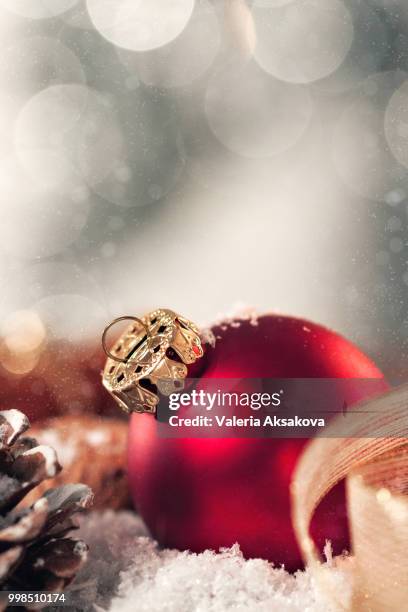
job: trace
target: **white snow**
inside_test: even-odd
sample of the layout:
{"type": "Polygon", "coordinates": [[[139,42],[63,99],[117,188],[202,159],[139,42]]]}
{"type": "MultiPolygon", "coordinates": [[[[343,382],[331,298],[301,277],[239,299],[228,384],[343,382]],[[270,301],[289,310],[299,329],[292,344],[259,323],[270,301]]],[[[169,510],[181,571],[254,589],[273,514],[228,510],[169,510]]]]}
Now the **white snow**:
{"type": "Polygon", "coordinates": [[[222,313],[218,313],[214,320],[206,327],[211,327],[214,325],[221,325],[222,329],[227,327],[228,324],[234,327],[239,327],[242,321],[250,321],[251,325],[258,326],[258,318],[259,314],[255,307],[246,304],[242,302],[236,302],[228,312],[222,313]]]}
{"type": "Polygon", "coordinates": [[[14,441],[18,434],[22,433],[29,428],[29,420],[23,413],[18,410],[14,409],[10,409],[8,410],[0,412],[0,416],[4,418],[8,422],[10,426],[12,431],[9,438],[6,442],[9,445],[14,441]]]}
{"type": "Polygon", "coordinates": [[[204,344],[208,344],[212,347],[214,347],[216,343],[216,339],[213,332],[212,331],[209,327],[205,327],[200,330],[200,335],[201,339],[204,344]]]}
{"type": "Polygon", "coordinates": [[[36,454],[42,454],[45,461],[45,469],[47,478],[51,478],[55,476],[57,472],[58,461],[56,453],[54,449],[48,446],[44,445],[39,445],[23,453],[24,457],[25,456],[36,454]]]}
{"type": "Polygon", "coordinates": [[[282,568],[275,568],[272,564],[260,559],[245,560],[237,545],[217,553],[208,550],[200,554],[160,549],[155,541],[149,537],[141,519],[133,513],[108,511],[102,514],[93,513],[83,520],[79,535],[90,545],[89,560],[71,587],[77,601],[76,610],[85,610],[117,612],[233,612],[335,612],[337,608],[332,599],[332,595],[347,607],[351,587],[345,559],[339,564],[331,556],[330,546],[326,548],[328,562],[325,567],[333,590],[330,595],[316,581],[310,570],[291,575],[282,568]]]}

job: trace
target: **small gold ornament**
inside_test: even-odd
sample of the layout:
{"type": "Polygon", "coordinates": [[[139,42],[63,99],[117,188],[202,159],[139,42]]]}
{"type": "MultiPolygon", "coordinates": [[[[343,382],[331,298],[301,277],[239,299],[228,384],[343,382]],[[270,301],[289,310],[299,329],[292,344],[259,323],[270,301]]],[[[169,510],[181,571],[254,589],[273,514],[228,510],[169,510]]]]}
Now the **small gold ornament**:
{"type": "Polygon", "coordinates": [[[169,395],[182,389],[188,372],[187,365],[193,363],[204,354],[198,328],[190,321],[168,309],[158,309],[140,318],[129,316],[118,317],[105,328],[102,337],[102,346],[108,357],[103,373],[103,385],[115,399],[121,408],[127,412],[143,412],[154,413],[159,400],[159,394],[169,395]],[[106,336],[112,326],[121,320],[131,320],[132,324],[125,330],[109,351],[106,345],[106,336]]]}

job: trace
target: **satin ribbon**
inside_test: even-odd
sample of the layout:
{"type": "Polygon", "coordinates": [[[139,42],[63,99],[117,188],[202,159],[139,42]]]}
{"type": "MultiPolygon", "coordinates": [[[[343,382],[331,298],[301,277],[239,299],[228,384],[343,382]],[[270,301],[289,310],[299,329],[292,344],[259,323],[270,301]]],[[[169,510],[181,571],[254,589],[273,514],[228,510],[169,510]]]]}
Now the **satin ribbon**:
{"type": "Polygon", "coordinates": [[[400,612],[408,609],[408,385],[404,385],[381,396],[360,404],[358,409],[362,414],[354,415],[348,422],[341,416],[334,420],[325,431],[325,437],[316,438],[309,443],[297,466],[292,483],[292,517],[297,538],[305,563],[309,565],[324,588],[332,594],[333,606],[348,612],[400,612]],[[332,487],[343,478],[346,478],[348,506],[353,556],[348,565],[352,587],[352,594],[347,604],[338,597],[333,575],[322,562],[320,554],[310,536],[310,523],[314,512],[319,503],[332,487]],[[339,434],[341,426],[342,437],[333,437],[339,434]]]}

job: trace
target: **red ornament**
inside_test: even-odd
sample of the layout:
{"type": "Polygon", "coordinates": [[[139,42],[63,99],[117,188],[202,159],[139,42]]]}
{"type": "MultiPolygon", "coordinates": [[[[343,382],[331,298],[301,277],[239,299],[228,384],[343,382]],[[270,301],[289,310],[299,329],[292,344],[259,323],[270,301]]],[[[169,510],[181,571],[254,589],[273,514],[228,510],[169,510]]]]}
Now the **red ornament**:
{"type": "MultiPolygon", "coordinates": [[[[168,439],[158,437],[156,420],[149,414],[133,414],[130,426],[128,464],[131,493],[135,503],[152,534],[163,546],[200,552],[208,548],[216,549],[238,543],[246,557],[262,557],[293,571],[303,566],[291,523],[289,486],[294,468],[307,440],[301,439],[168,439]]],[[[205,356],[196,363],[190,375],[206,378],[370,378],[383,379],[382,374],[372,361],[350,342],[330,330],[304,320],[266,314],[255,321],[246,320],[214,326],[215,347],[206,346],[205,356]]],[[[323,546],[325,538],[331,539],[335,552],[340,552],[348,545],[348,530],[343,486],[338,486],[322,503],[315,516],[312,533],[319,546],[323,546]]],[[[387,388],[383,380],[376,389],[387,388]]],[[[364,398],[353,396],[352,401],[364,398]]]]}

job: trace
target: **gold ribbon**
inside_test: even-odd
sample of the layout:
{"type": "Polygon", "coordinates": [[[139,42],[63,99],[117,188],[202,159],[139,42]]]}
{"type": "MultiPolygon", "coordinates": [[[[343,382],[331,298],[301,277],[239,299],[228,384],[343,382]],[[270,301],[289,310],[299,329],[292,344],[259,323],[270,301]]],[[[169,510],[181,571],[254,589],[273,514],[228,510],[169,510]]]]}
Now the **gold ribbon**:
{"type": "Polygon", "coordinates": [[[341,416],[334,420],[325,431],[325,437],[315,439],[308,444],[295,472],[292,484],[292,501],[293,523],[304,560],[312,569],[324,588],[333,595],[333,605],[337,605],[338,609],[354,612],[399,612],[408,608],[408,385],[404,385],[381,396],[358,405],[361,413],[343,421],[341,416]],[[319,503],[332,487],[345,477],[346,482],[353,557],[349,565],[352,581],[352,595],[347,605],[337,597],[332,573],[321,562],[320,554],[309,535],[310,523],[314,512],[319,503]],[[341,425],[342,437],[332,437],[338,434],[341,425]]]}

